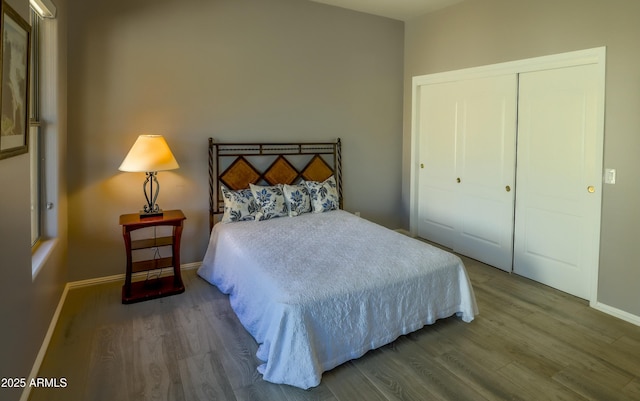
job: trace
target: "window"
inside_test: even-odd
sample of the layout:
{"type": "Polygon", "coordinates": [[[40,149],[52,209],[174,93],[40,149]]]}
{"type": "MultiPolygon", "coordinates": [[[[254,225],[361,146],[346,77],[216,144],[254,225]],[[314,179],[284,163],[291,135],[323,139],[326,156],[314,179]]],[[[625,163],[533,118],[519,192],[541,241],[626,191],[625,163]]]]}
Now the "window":
{"type": "Polygon", "coordinates": [[[31,189],[31,230],[32,252],[32,276],[34,280],[49,258],[58,241],[58,215],[53,202],[58,202],[60,198],[58,185],[59,179],[59,121],[59,106],[56,94],[58,89],[57,74],[58,69],[57,60],[57,21],[55,20],[56,8],[51,0],[30,0],[31,8],[30,20],[31,26],[30,110],[29,145],[31,189]]]}
{"type": "Polygon", "coordinates": [[[43,181],[41,163],[43,156],[40,134],[40,120],[39,111],[40,107],[39,88],[39,42],[41,17],[31,8],[31,65],[30,88],[30,124],[29,135],[31,190],[31,246],[35,249],[39,244],[42,234],[43,220],[42,207],[44,203],[43,196],[44,192],[42,189],[43,181]]]}

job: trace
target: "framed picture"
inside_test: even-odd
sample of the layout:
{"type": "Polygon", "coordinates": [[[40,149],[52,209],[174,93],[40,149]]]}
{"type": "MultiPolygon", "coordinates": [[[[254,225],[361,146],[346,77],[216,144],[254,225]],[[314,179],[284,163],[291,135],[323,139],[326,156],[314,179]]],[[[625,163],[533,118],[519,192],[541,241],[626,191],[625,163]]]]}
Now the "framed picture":
{"type": "Polygon", "coordinates": [[[0,159],[6,158],[28,152],[29,137],[28,133],[29,117],[29,73],[30,51],[30,25],[3,0],[1,27],[2,27],[1,58],[2,69],[0,76],[1,111],[0,116],[0,159]]]}

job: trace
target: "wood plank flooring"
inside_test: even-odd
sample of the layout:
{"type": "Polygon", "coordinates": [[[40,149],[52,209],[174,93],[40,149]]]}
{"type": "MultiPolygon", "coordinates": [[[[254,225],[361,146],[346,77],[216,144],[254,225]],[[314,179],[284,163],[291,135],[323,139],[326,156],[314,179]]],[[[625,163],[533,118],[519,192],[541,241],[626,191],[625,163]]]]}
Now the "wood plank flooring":
{"type": "Polygon", "coordinates": [[[256,343],[240,324],[229,305],[228,298],[191,271],[184,272],[186,293],[131,305],[120,304],[121,284],[115,283],[70,290],[39,375],[48,378],[67,378],[67,388],[34,388],[29,400],[274,400],[375,401],[398,400],[640,400],[640,328],[592,309],[584,301],[515,275],[511,275],[463,257],[475,291],[481,313],[472,323],[466,324],[454,317],[442,320],[325,373],[320,386],[307,391],[263,381],[257,372],[256,343]]]}

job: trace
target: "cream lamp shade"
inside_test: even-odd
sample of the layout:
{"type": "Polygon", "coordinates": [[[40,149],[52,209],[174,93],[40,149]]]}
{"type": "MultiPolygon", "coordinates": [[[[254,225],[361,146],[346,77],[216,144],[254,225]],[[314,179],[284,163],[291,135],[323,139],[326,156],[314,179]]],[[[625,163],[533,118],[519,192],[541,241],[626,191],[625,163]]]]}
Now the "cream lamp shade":
{"type": "Polygon", "coordinates": [[[162,211],[156,203],[159,193],[160,186],[157,177],[157,172],[161,171],[177,169],[179,166],[166,141],[162,135],[140,135],[126,156],[119,168],[120,171],[131,172],[145,172],[146,178],[143,187],[146,203],[140,213],[140,217],[151,217],[164,215],[162,211]]]}
{"type": "Polygon", "coordinates": [[[132,147],[119,168],[120,171],[131,172],[153,172],[177,169],[179,166],[166,141],[162,135],[140,135],[132,147]]]}

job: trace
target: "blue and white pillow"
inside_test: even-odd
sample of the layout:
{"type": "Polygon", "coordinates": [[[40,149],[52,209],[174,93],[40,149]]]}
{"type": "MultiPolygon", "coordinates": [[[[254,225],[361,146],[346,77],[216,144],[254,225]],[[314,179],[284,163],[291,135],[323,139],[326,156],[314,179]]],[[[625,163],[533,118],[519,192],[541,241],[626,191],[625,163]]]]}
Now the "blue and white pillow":
{"type": "Polygon", "coordinates": [[[312,207],[314,213],[320,213],[332,210],[335,210],[339,208],[339,197],[336,182],[334,176],[331,176],[322,183],[314,181],[305,181],[304,184],[309,191],[312,207]]]}
{"type": "Polygon", "coordinates": [[[289,210],[289,216],[294,217],[302,214],[311,212],[312,210],[310,194],[307,188],[304,184],[294,185],[289,185],[285,184],[283,187],[284,194],[289,210]]]}
{"type": "Polygon", "coordinates": [[[235,191],[231,190],[221,185],[221,189],[224,201],[224,213],[221,222],[226,223],[230,222],[255,220],[259,208],[250,189],[246,189],[235,191]]]}
{"type": "Polygon", "coordinates": [[[260,210],[256,214],[256,220],[265,220],[288,215],[288,210],[283,192],[282,185],[270,186],[261,186],[250,184],[251,191],[256,202],[260,210]]]}

